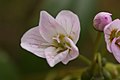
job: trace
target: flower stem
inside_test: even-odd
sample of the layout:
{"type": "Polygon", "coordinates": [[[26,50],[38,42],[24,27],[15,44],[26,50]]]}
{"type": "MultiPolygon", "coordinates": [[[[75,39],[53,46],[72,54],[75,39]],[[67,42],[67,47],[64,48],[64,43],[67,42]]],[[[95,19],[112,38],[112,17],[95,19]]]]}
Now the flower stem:
{"type": "Polygon", "coordinates": [[[79,60],[80,59],[86,63],[87,65],[91,65],[91,61],[87,58],[84,56],[80,54],[79,56],[79,60]]]}
{"type": "Polygon", "coordinates": [[[93,52],[95,54],[97,51],[99,47],[101,40],[101,32],[98,32],[97,35],[97,37],[95,41],[95,44],[93,52]]]}

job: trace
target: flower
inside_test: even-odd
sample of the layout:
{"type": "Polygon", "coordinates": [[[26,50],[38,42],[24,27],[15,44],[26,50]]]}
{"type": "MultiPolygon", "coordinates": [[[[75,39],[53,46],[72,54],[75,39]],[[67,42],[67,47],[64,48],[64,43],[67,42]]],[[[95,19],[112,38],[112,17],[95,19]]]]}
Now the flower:
{"type": "Polygon", "coordinates": [[[27,31],[23,36],[21,40],[21,47],[27,50],[40,57],[45,58],[50,66],[52,67],[58,63],[61,62],[64,64],[66,64],[71,60],[75,59],[79,54],[79,51],[76,45],[75,45],[77,42],[79,38],[80,30],[80,24],[78,16],[72,12],[67,10],[64,10],[60,12],[55,19],[49,14],[45,11],[41,11],[40,15],[40,19],[39,26],[33,28],[27,31]]]}
{"type": "Polygon", "coordinates": [[[103,31],[104,27],[111,22],[112,22],[112,20],[111,15],[113,15],[107,12],[101,12],[99,13],[94,17],[93,24],[95,29],[99,31],[103,31]]]}
{"type": "Polygon", "coordinates": [[[114,56],[119,63],[120,63],[120,20],[119,19],[115,19],[115,20],[108,24],[104,29],[105,39],[107,46],[108,51],[112,53],[113,53],[114,56]]]}

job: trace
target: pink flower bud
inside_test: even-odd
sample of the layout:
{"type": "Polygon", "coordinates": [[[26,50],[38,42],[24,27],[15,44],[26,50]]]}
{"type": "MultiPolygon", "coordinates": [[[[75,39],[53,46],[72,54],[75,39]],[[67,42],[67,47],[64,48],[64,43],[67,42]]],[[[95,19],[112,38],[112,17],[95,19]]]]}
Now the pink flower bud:
{"type": "Polygon", "coordinates": [[[113,15],[107,12],[101,12],[99,13],[94,17],[93,24],[94,28],[99,31],[103,31],[105,26],[111,22],[112,22],[112,20],[111,15],[113,15]]]}

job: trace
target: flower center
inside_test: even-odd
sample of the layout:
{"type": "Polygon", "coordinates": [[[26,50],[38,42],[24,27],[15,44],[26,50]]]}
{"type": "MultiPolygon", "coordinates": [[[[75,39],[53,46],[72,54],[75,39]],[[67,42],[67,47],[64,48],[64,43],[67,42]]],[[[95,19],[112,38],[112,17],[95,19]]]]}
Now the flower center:
{"type": "Polygon", "coordinates": [[[113,39],[116,38],[120,37],[120,31],[117,31],[117,29],[116,29],[112,30],[112,31],[110,35],[110,39],[109,37],[110,41],[111,43],[113,39]]]}
{"type": "Polygon", "coordinates": [[[117,30],[115,29],[113,30],[112,31],[110,35],[110,39],[109,37],[111,43],[112,41],[115,37],[117,30]]]}
{"type": "Polygon", "coordinates": [[[65,39],[65,36],[61,34],[53,37],[53,41],[52,46],[56,48],[58,53],[59,53],[68,49],[70,49],[71,46],[70,45],[65,39]]]}

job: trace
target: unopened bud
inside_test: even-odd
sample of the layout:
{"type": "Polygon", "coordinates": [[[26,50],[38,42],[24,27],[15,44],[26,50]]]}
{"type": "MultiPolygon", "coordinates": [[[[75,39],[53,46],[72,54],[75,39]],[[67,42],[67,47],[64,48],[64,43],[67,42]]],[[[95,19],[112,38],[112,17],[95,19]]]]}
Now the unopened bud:
{"type": "Polygon", "coordinates": [[[119,75],[118,70],[116,65],[112,63],[107,63],[105,67],[106,70],[109,71],[113,78],[114,76],[114,78],[117,77],[119,75]]]}
{"type": "Polygon", "coordinates": [[[103,31],[105,26],[111,22],[112,22],[112,20],[111,15],[113,15],[107,12],[101,12],[99,13],[94,17],[93,24],[94,28],[99,31],[103,31]]]}

